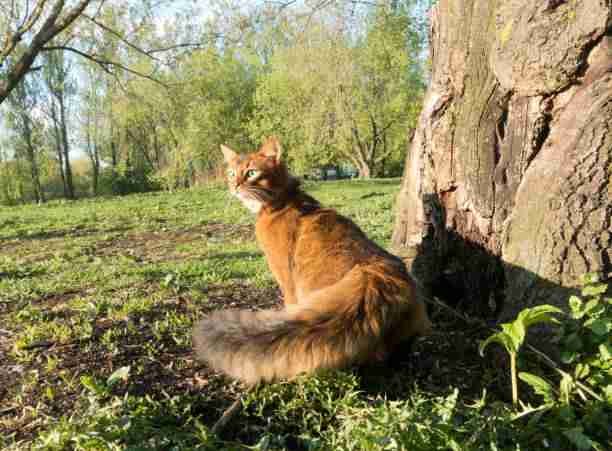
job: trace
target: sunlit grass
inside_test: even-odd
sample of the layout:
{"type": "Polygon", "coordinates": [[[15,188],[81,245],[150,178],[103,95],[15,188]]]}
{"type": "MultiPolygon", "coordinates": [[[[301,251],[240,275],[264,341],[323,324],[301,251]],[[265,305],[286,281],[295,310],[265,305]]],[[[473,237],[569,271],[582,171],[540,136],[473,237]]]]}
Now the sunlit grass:
{"type": "MultiPolygon", "coordinates": [[[[58,201],[42,206],[32,205],[0,209],[0,391],[0,448],[18,450],[31,448],[51,450],[152,449],[192,450],[244,449],[245,443],[261,450],[300,449],[396,449],[419,450],[446,449],[515,449],[511,435],[517,433],[503,404],[491,409],[470,386],[492,384],[496,376],[492,369],[477,361],[476,340],[461,329],[450,330],[416,346],[411,365],[398,371],[384,368],[334,372],[258,388],[246,400],[241,413],[221,439],[209,431],[229,403],[244,392],[244,388],[196,362],[191,349],[191,327],[204,312],[225,308],[268,308],[279,303],[279,292],[253,236],[254,218],[231,197],[223,186],[173,193],[156,193],[70,202],[58,201]],[[472,349],[466,362],[452,352],[463,339],[462,349],[472,349]],[[478,382],[466,375],[471,371],[479,371],[478,382]]],[[[304,188],[323,203],[352,218],[372,239],[387,247],[390,241],[399,180],[308,182],[304,188]]]]}

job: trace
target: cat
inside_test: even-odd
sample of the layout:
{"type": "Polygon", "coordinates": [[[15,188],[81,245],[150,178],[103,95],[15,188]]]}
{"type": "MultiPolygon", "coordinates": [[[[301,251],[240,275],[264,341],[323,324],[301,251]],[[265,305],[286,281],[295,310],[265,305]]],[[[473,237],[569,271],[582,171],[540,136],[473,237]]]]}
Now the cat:
{"type": "Polygon", "coordinates": [[[375,244],[349,219],[328,208],[324,208],[312,197],[301,190],[298,180],[290,175],[283,160],[281,146],[277,138],[269,138],[258,151],[242,156],[226,146],[220,146],[228,167],[227,172],[229,191],[256,215],[256,237],[283,295],[285,309],[260,311],[234,310],[217,311],[200,320],[194,327],[193,339],[196,356],[213,368],[249,384],[293,378],[302,373],[311,373],[321,369],[337,369],[349,366],[384,361],[399,343],[414,336],[427,334],[432,328],[416,282],[407,271],[402,261],[375,244]]]}

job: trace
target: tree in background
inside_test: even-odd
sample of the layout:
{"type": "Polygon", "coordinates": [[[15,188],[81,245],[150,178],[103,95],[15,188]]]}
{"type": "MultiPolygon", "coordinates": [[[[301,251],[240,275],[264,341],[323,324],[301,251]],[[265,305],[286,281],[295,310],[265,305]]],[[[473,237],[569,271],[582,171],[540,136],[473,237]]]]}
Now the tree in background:
{"type": "Polygon", "coordinates": [[[24,160],[15,157],[14,152],[15,145],[14,140],[14,136],[4,136],[0,144],[0,204],[7,205],[14,205],[27,199],[27,184],[24,175],[27,170],[24,166],[24,160]]]}
{"type": "MultiPolygon", "coordinates": [[[[41,69],[35,63],[39,55],[49,52],[59,52],[68,53],[93,62],[110,75],[125,72],[156,81],[155,72],[142,72],[120,58],[114,59],[96,51],[97,47],[88,40],[86,30],[92,26],[107,39],[112,38],[118,47],[125,52],[136,52],[152,60],[160,61],[159,54],[173,55],[182,50],[200,47],[201,42],[182,42],[162,43],[154,41],[147,42],[151,46],[144,46],[132,37],[143,31],[151,33],[155,10],[177,2],[170,0],[163,0],[155,2],[147,0],[108,1],[102,0],[38,0],[34,2],[0,2],[0,30],[6,30],[0,40],[0,105],[25,76],[41,69]],[[112,21],[106,21],[115,17],[115,11],[131,19],[122,23],[131,27],[116,27],[112,21]]],[[[187,14],[183,14],[184,27],[188,29],[191,22],[187,14]]]]}
{"type": "Polygon", "coordinates": [[[297,42],[290,46],[277,49],[271,58],[269,70],[263,73],[258,81],[255,99],[255,114],[250,126],[254,141],[269,135],[278,135],[286,150],[286,157],[295,171],[303,172],[314,166],[326,164],[334,160],[334,142],[329,140],[329,128],[333,127],[334,113],[343,79],[348,83],[350,50],[342,41],[342,36],[332,33],[320,25],[310,29],[306,36],[299,36],[297,42]]]}
{"type": "MultiPolygon", "coordinates": [[[[119,1],[62,2],[38,0],[26,11],[18,1],[0,5],[7,14],[0,19],[8,27],[0,72],[0,83],[7,89],[17,86],[15,75],[40,86],[38,103],[46,114],[37,118],[43,131],[40,155],[45,162],[57,162],[41,183],[47,197],[110,193],[126,193],[160,188],[184,188],[209,178],[219,166],[218,144],[225,143],[244,149],[255,145],[268,134],[281,136],[294,169],[305,174],[322,165],[351,163],[363,177],[399,174],[405,151],[406,127],[412,128],[423,86],[421,46],[424,40],[420,22],[414,18],[414,0],[397,1],[379,0],[376,4],[342,1],[314,5],[298,2],[276,4],[210,0],[201,7],[181,2],[137,0],[119,1]],[[85,5],[65,28],[55,27],[79,6],[85,5]],[[34,57],[24,72],[19,60],[34,57]],[[74,175],[72,160],[79,160],[79,175],[74,175]],[[50,23],[57,34],[44,34],[50,23]],[[36,39],[41,32],[46,37],[43,44],[36,39]]],[[[24,166],[10,164],[15,149],[4,151],[5,169],[24,166]]],[[[5,102],[2,111],[13,109],[5,102]]],[[[7,192],[27,192],[10,188],[7,192]]]]}
{"type": "MultiPolygon", "coordinates": [[[[40,117],[52,145],[56,150],[57,178],[62,180],[64,197],[73,198],[76,191],[71,169],[71,144],[83,154],[91,156],[92,178],[97,179],[107,157],[114,169],[120,164],[121,146],[126,140],[114,126],[112,103],[107,104],[102,114],[90,117],[90,128],[102,129],[101,123],[108,124],[111,137],[101,146],[88,139],[93,135],[79,132],[81,128],[69,123],[71,107],[75,113],[82,105],[69,105],[72,100],[79,101],[74,95],[76,91],[88,89],[81,84],[89,77],[83,77],[77,61],[87,61],[94,65],[99,74],[106,74],[105,86],[111,91],[126,90],[125,84],[133,78],[147,79],[156,83],[156,90],[163,88],[159,75],[161,70],[167,70],[176,57],[201,45],[198,41],[185,41],[189,36],[176,30],[194,31],[190,5],[177,6],[170,0],[155,2],[145,0],[113,1],[63,1],[39,0],[30,2],[0,2],[0,29],[4,30],[0,42],[0,103],[5,112],[13,107],[2,102],[25,79],[37,84],[42,75],[47,82],[40,92],[41,97],[49,98],[48,118],[40,117]],[[180,18],[181,27],[173,25],[169,31],[156,28],[157,13],[169,4],[180,18]]],[[[5,153],[5,158],[12,159],[16,153],[14,149],[5,153]]],[[[131,164],[136,158],[126,161],[131,164]]]]}
{"type": "Polygon", "coordinates": [[[324,21],[304,32],[294,45],[276,51],[271,60],[270,70],[260,78],[256,96],[256,114],[251,126],[253,136],[278,133],[288,145],[293,165],[303,171],[313,166],[342,161],[353,163],[363,178],[383,174],[385,164],[396,165],[402,160],[405,150],[406,128],[414,128],[424,86],[418,54],[418,42],[413,42],[414,32],[406,9],[384,5],[375,9],[369,18],[362,36],[353,36],[354,30],[342,22],[342,17],[334,17],[331,26],[324,21]]]}
{"type": "Polygon", "coordinates": [[[99,181],[102,168],[103,154],[103,147],[110,139],[109,135],[113,132],[109,127],[110,122],[105,109],[109,106],[105,100],[105,93],[107,78],[105,74],[98,72],[93,65],[85,63],[82,67],[87,79],[87,83],[81,93],[81,100],[80,104],[81,110],[80,126],[81,130],[81,136],[84,143],[84,150],[90,162],[91,168],[91,192],[94,196],[98,194],[99,190],[99,181]]]}
{"type": "Polygon", "coordinates": [[[385,164],[391,164],[398,167],[405,155],[406,139],[416,125],[424,87],[419,57],[419,51],[423,43],[415,38],[417,31],[413,29],[408,11],[400,7],[395,1],[392,6],[379,7],[370,20],[366,35],[355,56],[356,71],[350,88],[341,90],[343,113],[346,127],[342,130],[345,142],[350,143],[351,154],[361,175],[367,178],[373,175],[384,175],[385,164]]]}
{"type": "Polygon", "coordinates": [[[28,170],[34,199],[37,203],[44,203],[46,198],[41,181],[41,163],[44,158],[43,134],[44,130],[41,122],[34,115],[41,115],[40,106],[38,102],[40,86],[31,80],[23,82],[16,86],[9,98],[11,108],[6,116],[8,129],[14,133],[10,140],[14,153],[15,161],[27,161],[28,170]]]}
{"type": "Polygon", "coordinates": [[[44,55],[43,78],[48,96],[47,105],[44,107],[51,121],[51,132],[55,146],[58,166],[63,186],[64,196],[69,199],[75,199],[75,193],[70,156],[70,146],[68,128],[70,127],[69,120],[71,104],[76,92],[75,83],[71,76],[71,66],[67,61],[65,55],[60,52],[51,52],[44,55]]]}
{"type": "Polygon", "coordinates": [[[175,129],[174,136],[177,142],[170,157],[172,162],[164,174],[171,186],[190,186],[187,179],[192,176],[191,172],[196,170],[203,173],[210,172],[219,160],[219,144],[229,143],[243,149],[251,144],[248,133],[247,125],[252,113],[256,74],[251,66],[232,47],[221,50],[211,47],[192,56],[181,65],[179,86],[181,92],[171,96],[174,108],[183,110],[180,126],[175,129]]]}
{"type": "Polygon", "coordinates": [[[77,2],[38,0],[30,9],[30,2],[2,2],[0,17],[0,29],[5,30],[0,43],[0,105],[28,73],[37,70],[34,64],[37,57],[53,39],[69,27],[75,20],[81,16],[87,7],[96,2],[91,0],[82,0],[77,2]]]}

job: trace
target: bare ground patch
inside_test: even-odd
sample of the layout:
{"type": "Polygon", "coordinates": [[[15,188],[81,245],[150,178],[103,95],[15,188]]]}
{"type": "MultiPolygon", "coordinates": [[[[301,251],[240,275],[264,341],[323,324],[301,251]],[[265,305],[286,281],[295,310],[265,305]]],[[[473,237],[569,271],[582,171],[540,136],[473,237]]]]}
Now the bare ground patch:
{"type": "Polygon", "coordinates": [[[112,238],[97,243],[94,254],[102,256],[128,255],[142,261],[155,262],[173,260],[186,257],[193,253],[187,251],[181,251],[179,246],[190,244],[205,243],[210,240],[219,241],[250,241],[254,239],[254,229],[252,225],[227,224],[223,223],[210,223],[199,227],[183,230],[142,232],[112,238]]]}
{"type": "Polygon", "coordinates": [[[79,378],[84,375],[92,375],[103,380],[119,367],[128,366],[139,370],[127,383],[116,388],[115,394],[130,393],[136,395],[147,395],[153,398],[176,394],[199,396],[198,411],[205,423],[213,422],[220,413],[238,394],[241,388],[197,361],[192,351],[190,340],[177,341],[173,335],[177,330],[159,333],[154,330],[156,321],[163,321],[167,314],[181,315],[187,321],[185,330],[179,331],[183,338],[190,335],[191,323],[207,312],[222,308],[270,308],[279,304],[279,291],[275,288],[256,288],[247,284],[237,284],[229,286],[210,286],[207,303],[195,306],[189,298],[181,295],[166,300],[145,314],[130,316],[126,321],[104,318],[96,319],[93,334],[89,339],[63,343],[45,342],[28,350],[33,355],[30,362],[18,362],[11,354],[15,336],[11,330],[0,329],[0,434],[11,436],[16,440],[33,440],[39,432],[41,425],[31,413],[36,407],[39,415],[58,417],[74,410],[83,390],[79,378]],[[106,331],[123,331],[115,337],[110,349],[104,338],[106,331]],[[41,380],[36,383],[27,383],[34,374],[41,380]],[[51,371],[48,366],[49,359],[58,362],[51,371]],[[54,394],[51,400],[48,395],[50,388],[54,394]]]}
{"type": "Polygon", "coordinates": [[[152,231],[132,231],[128,228],[117,227],[109,229],[85,228],[75,228],[38,233],[24,236],[13,236],[3,239],[1,250],[4,255],[18,258],[25,263],[44,262],[67,247],[67,240],[86,237],[94,243],[91,247],[84,248],[84,253],[95,256],[110,256],[127,255],[143,261],[153,262],[177,259],[191,254],[178,249],[181,245],[203,243],[210,241],[218,242],[227,241],[254,241],[254,226],[250,224],[230,224],[219,222],[212,222],[180,230],[169,230],[163,229],[152,231]]]}

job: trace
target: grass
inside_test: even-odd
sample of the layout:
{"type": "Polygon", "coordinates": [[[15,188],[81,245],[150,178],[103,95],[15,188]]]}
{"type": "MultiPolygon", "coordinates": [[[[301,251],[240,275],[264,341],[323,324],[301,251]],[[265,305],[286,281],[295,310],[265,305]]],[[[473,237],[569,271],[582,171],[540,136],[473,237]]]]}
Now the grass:
{"type": "MultiPolygon", "coordinates": [[[[228,307],[267,308],[281,304],[280,294],[253,237],[253,217],[228,196],[223,186],[194,191],[158,193],[0,209],[0,449],[90,450],[149,449],[271,449],[462,449],[539,449],[543,441],[527,434],[509,420],[505,372],[496,362],[480,359],[476,347],[487,332],[466,326],[441,311],[431,311],[437,333],[416,343],[394,367],[357,368],[260,387],[246,398],[242,411],[220,438],[209,431],[226,407],[244,392],[244,388],[195,361],[191,347],[191,326],[205,312],[228,307]]],[[[307,190],[325,204],[353,218],[374,240],[385,246],[389,244],[399,180],[329,182],[309,185],[307,190]]]]}

